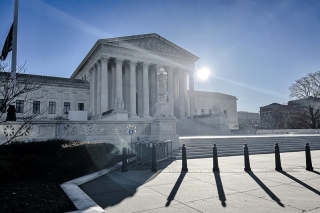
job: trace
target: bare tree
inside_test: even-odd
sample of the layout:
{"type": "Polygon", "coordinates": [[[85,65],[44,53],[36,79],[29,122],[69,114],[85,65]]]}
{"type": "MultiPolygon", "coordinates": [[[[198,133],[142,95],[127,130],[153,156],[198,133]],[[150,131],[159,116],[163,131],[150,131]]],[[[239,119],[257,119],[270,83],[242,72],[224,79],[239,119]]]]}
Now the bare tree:
{"type": "MultiPolygon", "coordinates": [[[[297,80],[293,85],[289,87],[291,97],[297,99],[294,101],[290,101],[293,103],[290,107],[290,113],[296,117],[294,118],[298,118],[301,120],[298,122],[294,122],[294,127],[298,123],[304,128],[306,124],[310,128],[315,129],[320,121],[320,71],[314,73],[310,73],[305,77],[303,77],[297,80]]],[[[294,120],[288,119],[292,122],[294,120]]]]}
{"type": "Polygon", "coordinates": [[[29,103],[34,100],[30,97],[30,92],[40,89],[44,82],[35,82],[29,75],[25,74],[25,64],[18,66],[15,77],[11,72],[6,71],[6,65],[2,63],[0,65],[0,97],[1,101],[0,106],[0,124],[6,123],[5,115],[9,106],[15,104],[17,99],[23,100],[23,112],[18,114],[17,119],[21,125],[10,134],[6,135],[7,140],[6,144],[14,140],[18,137],[22,136],[29,132],[32,127],[33,123],[37,117],[45,112],[46,108],[44,108],[41,110],[34,110],[33,105],[29,103]]]}

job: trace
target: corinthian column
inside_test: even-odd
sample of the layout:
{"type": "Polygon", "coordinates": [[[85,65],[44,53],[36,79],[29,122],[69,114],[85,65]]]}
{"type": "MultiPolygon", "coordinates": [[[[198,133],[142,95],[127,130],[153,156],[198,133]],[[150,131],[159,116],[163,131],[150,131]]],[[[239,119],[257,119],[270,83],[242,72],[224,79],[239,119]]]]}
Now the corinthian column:
{"type": "Polygon", "coordinates": [[[123,61],[125,60],[121,59],[115,59],[116,65],[116,92],[115,99],[117,99],[119,97],[121,101],[123,100],[122,93],[122,69],[123,61]]]}
{"type": "Polygon", "coordinates": [[[97,67],[96,63],[93,67],[93,115],[96,116],[97,114],[97,67]]]}
{"type": "MultiPolygon", "coordinates": [[[[90,110],[91,116],[94,116],[94,69],[95,68],[91,67],[89,72],[90,74],[90,110]]],[[[63,114],[63,107],[62,100],[64,99],[61,99],[61,109],[62,107],[61,111],[63,114]]]]}
{"type": "Polygon", "coordinates": [[[101,61],[99,60],[97,64],[97,94],[96,92],[97,100],[97,115],[100,116],[101,114],[101,61]]]}
{"type": "Polygon", "coordinates": [[[100,60],[101,62],[101,77],[100,81],[101,87],[101,113],[106,112],[108,109],[108,62],[109,58],[104,56],[102,56],[100,60]]]}
{"type": "Polygon", "coordinates": [[[130,118],[136,118],[138,117],[136,113],[136,68],[137,62],[135,61],[131,61],[129,62],[130,68],[130,115],[129,113],[130,118]]]}
{"type": "Polygon", "coordinates": [[[170,104],[170,106],[171,114],[174,115],[174,83],[173,85],[174,80],[173,77],[174,79],[173,72],[173,68],[168,66],[165,66],[165,68],[168,74],[168,101],[170,104]]]}
{"type": "Polygon", "coordinates": [[[150,64],[146,63],[143,63],[143,113],[144,111],[143,117],[146,118],[150,118],[149,109],[149,85],[148,80],[149,82],[148,75],[148,69],[150,64]]]}
{"type": "Polygon", "coordinates": [[[193,119],[193,117],[195,114],[195,104],[194,87],[194,70],[190,70],[189,73],[189,94],[190,110],[190,118],[193,119]]]}
{"type": "Polygon", "coordinates": [[[179,104],[180,118],[185,118],[185,83],[186,85],[185,75],[184,71],[180,70],[179,75],[179,104]]]}

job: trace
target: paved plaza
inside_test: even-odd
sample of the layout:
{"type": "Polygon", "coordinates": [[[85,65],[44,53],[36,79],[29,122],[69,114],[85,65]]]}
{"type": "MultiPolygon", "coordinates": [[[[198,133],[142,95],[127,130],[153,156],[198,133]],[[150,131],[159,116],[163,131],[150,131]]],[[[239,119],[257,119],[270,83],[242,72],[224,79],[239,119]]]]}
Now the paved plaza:
{"type": "Polygon", "coordinates": [[[279,172],[275,171],[274,154],[254,155],[250,156],[251,172],[245,172],[243,156],[219,157],[219,164],[220,172],[212,172],[212,158],[188,160],[188,172],[181,172],[181,160],[163,162],[157,166],[161,167],[158,172],[152,172],[147,168],[138,170],[133,166],[129,166],[129,172],[114,171],[84,184],[79,187],[86,193],[100,206],[107,212],[123,213],[134,212],[238,212],[320,212],[320,151],[311,151],[314,172],[305,171],[305,152],[281,153],[281,160],[283,171],[279,172]]]}

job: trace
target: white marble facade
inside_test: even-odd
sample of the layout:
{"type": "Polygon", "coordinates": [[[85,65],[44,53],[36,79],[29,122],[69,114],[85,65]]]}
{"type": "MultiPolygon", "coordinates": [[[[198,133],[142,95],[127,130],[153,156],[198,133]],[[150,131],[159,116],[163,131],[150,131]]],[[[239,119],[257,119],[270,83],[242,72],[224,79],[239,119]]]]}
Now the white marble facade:
{"type": "Polygon", "coordinates": [[[138,118],[149,119],[155,114],[155,105],[158,101],[157,92],[157,74],[162,67],[168,72],[168,80],[167,84],[168,92],[167,100],[171,105],[171,109],[175,117],[179,118],[183,118],[190,114],[187,109],[194,108],[194,101],[187,101],[187,76],[190,75],[189,88],[194,88],[193,81],[195,62],[200,58],[185,50],[160,36],[154,33],[150,34],[98,40],[72,75],[71,79],[82,79],[87,80],[90,84],[90,96],[89,117],[93,119],[99,117],[105,112],[114,108],[114,100],[119,97],[124,103],[124,109],[129,112],[129,119],[134,119],[138,118]]]}
{"type": "MultiPolygon", "coordinates": [[[[215,92],[198,91],[194,91],[195,97],[195,106],[194,111],[195,115],[210,114],[216,112],[214,111],[218,111],[222,113],[226,116],[226,121],[228,126],[230,130],[234,130],[239,129],[238,125],[237,104],[237,98],[234,96],[229,95],[221,93],[215,92]]],[[[187,92],[188,98],[189,101],[189,91],[187,92]]]]}

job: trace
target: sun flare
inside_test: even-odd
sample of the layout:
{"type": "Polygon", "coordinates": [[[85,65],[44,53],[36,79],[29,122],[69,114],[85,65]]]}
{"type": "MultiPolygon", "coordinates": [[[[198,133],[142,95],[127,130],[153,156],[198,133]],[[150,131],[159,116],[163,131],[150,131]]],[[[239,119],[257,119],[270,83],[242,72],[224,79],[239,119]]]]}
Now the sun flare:
{"type": "Polygon", "coordinates": [[[209,77],[210,73],[210,71],[206,68],[201,68],[201,69],[197,71],[197,77],[201,80],[205,80],[209,77]]]}

